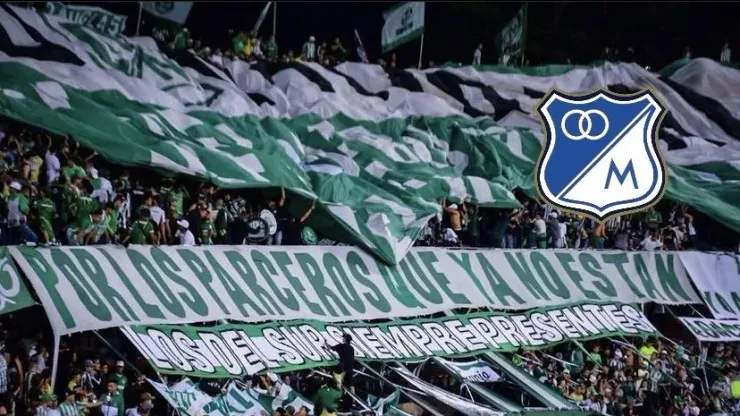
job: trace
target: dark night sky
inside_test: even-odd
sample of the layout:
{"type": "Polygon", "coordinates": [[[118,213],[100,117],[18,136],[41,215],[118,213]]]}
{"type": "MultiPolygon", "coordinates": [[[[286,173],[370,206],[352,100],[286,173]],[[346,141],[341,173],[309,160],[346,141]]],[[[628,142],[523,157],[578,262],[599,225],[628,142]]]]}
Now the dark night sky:
{"type": "MultiPolygon", "coordinates": [[[[721,45],[728,41],[738,55],[740,51],[740,32],[737,28],[737,17],[740,13],[740,3],[700,2],[625,2],[603,3],[570,2],[550,3],[529,2],[527,57],[532,64],[561,63],[570,58],[575,62],[586,63],[598,56],[604,45],[610,44],[623,50],[630,46],[637,50],[641,62],[655,66],[667,64],[680,56],[685,46],[690,46],[695,56],[708,56],[718,60],[721,45]]],[[[495,63],[494,40],[499,30],[517,11],[524,2],[426,2],[424,61],[431,59],[438,63],[449,60],[468,63],[478,42],[484,42],[483,63],[495,63]]],[[[396,2],[278,2],[277,40],[282,54],[291,48],[297,52],[310,34],[330,42],[338,35],[346,48],[354,50],[353,29],[358,28],[371,60],[377,59],[380,48],[380,31],[383,23],[382,12],[396,2]]],[[[228,29],[251,29],[266,2],[210,2],[195,2],[186,25],[195,38],[211,45],[229,46],[228,29]]],[[[127,33],[133,34],[138,10],[137,3],[101,3],[84,2],[129,16],[127,33]]],[[[396,50],[399,66],[414,65],[418,57],[419,39],[396,50]]],[[[272,16],[271,12],[260,30],[264,34],[272,33],[272,16]]],[[[149,34],[145,27],[141,34],[149,34]]]]}

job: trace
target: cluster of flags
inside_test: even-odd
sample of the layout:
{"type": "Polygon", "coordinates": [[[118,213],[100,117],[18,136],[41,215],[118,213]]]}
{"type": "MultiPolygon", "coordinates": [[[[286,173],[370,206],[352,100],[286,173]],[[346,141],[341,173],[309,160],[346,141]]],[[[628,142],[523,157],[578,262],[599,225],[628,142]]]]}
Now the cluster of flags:
{"type": "MultiPolygon", "coordinates": [[[[401,3],[385,11],[383,15],[385,22],[382,29],[381,36],[382,53],[386,53],[402,45],[420,37],[419,65],[421,65],[425,18],[425,1],[401,3]]],[[[501,31],[496,40],[499,56],[508,61],[516,62],[524,56],[527,13],[526,3],[501,31]]],[[[141,9],[157,17],[166,19],[178,24],[184,24],[193,6],[193,2],[164,2],[150,1],[140,3],[141,9]]],[[[366,64],[369,60],[358,31],[355,28],[354,33],[358,58],[366,64]]],[[[253,30],[259,30],[273,2],[267,2],[253,30]]]]}

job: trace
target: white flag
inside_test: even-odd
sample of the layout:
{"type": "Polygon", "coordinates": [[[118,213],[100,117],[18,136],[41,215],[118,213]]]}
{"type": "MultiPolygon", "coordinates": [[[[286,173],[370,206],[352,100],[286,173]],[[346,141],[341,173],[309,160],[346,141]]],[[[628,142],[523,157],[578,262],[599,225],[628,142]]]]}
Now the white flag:
{"type": "Polygon", "coordinates": [[[425,2],[407,2],[383,12],[385,21],[382,31],[382,45],[383,53],[387,52],[419,36],[423,33],[424,28],[425,2]]]}
{"type": "Polygon", "coordinates": [[[184,24],[188,16],[194,2],[170,2],[148,1],[143,2],[143,9],[149,13],[161,18],[169,20],[179,24],[184,24]]]}

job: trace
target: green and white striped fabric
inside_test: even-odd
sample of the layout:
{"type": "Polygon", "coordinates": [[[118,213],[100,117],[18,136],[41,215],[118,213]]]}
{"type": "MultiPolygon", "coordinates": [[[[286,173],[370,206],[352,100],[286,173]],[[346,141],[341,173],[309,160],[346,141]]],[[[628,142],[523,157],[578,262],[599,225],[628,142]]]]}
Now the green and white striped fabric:
{"type": "Polygon", "coordinates": [[[518,189],[535,197],[532,170],[541,148],[541,126],[532,111],[540,93],[554,86],[567,90],[587,90],[617,83],[633,89],[652,84],[669,103],[685,148],[668,151],[671,166],[667,197],[693,205],[736,230],[740,230],[740,192],[736,160],[740,160],[737,140],[654,76],[636,65],[608,65],[598,68],[575,68],[558,75],[542,76],[458,68],[405,72],[404,82],[391,81],[376,65],[345,63],[330,71],[316,64],[291,64],[273,68],[267,77],[240,61],[227,63],[223,71],[192,56],[184,67],[160,53],[151,39],[112,38],[62,18],[4,5],[0,6],[0,29],[7,34],[0,43],[0,114],[71,137],[110,160],[128,166],[137,166],[209,180],[223,188],[286,188],[293,196],[290,210],[299,215],[316,199],[316,210],[308,223],[331,239],[363,247],[388,263],[398,263],[417,239],[428,220],[441,212],[439,200],[469,201],[484,207],[519,208],[512,191],[518,189]],[[459,82],[448,89],[440,87],[452,77],[459,82]]]}

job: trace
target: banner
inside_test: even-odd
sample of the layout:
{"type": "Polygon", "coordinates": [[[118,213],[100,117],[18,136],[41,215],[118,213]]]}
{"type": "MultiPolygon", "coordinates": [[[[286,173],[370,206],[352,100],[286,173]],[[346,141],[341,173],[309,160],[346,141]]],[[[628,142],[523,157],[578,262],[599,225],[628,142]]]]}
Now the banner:
{"type": "Polygon", "coordinates": [[[679,319],[700,342],[735,342],[740,341],[740,320],[722,320],[703,318],[699,318],[679,317],[679,319]]]}
{"type": "Polygon", "coordinates": [[[143,10],[145,10],[152,15],[172,21],[178,24],[184,24],[188,16],[193,5],[193,1],[176,1],[172,2],[152,1],[143,1],[143,10]]]}
{"type": "Polygon", "coordinates": [[[393,367],[394,371],[404,379],[410,386],[423,392],[446,405],[455,409],[463,414],[473,416],[505,416],[505,412],[496,411],[487,406],[481,405],[449,392],[442,388],[435,386],[420,379],[414,375],[408,370],[402,367],[393,367]]]}
{"type": "Polygon", "coordinates": [[[0,247],[0,314],[5,314],[31,306],[36,304],[32,296],[15,267],[14,263],[10,255],[7,247],[0,247]]]}
{"type": "Polygon", "coordinates": [[[480,360],[476,360],[464,362],[455,362],[436,357],[435,360],[446,366],[449,370],[454,372],[461,378],[466,381],[482,383],[489,383],[499,381],[502,377],[497,373],[484,361],[480,360]]]}
{"type": "Polygon", "coordinates": [[[499,53],[501,57],[506,53],[511,57],[515,59],[520,56],[523,52],[525,36],[526,16],[527,7],[523,6],[509,23],[503,28],[498,37],[499,47],[499,53]]]}
{"type": "Polygon", "coordinates": [[[518,314],[490,313],[477,313],[438,318],[402,320],[374,324],[366,323],[331,324],[318,321],[273,322],[259,325],[222,325],[211,327],[166,325],[160,326],[138,326],[122,328],[123,332],[155,369],[162,373],[215,378],[240,377],[266,371],[283,372],[331,365],[336,362],[336,355],[331,346],[341,343],[343,333],[352,334],[357,359],[372,361],[403,361],[414,362],[431,357],[465,357],[487,352],[502,352],[549,347],[560,342],[574,340],[586,340],[618,335],[639,336],[655,334],[656,330],[639,309],[631,305],[598,304],[587,304],[578,306],[536,310],[518,314]]]}
{"type": "Polygon", "coordinates": [[[722,253],[705,253],[693,251],[686,251],[679,254],[683,265],[705,303],[709,308],[714,318],[723,319],[740,319],[740,262],[737,255],[722,253]]]}
{"type": "Polygon", "coordinates": [[[52,248],[47,250],[25,247],[10,247],[13,257],[36,291],[57,334],[62,335],[81,331],[141,324],[176,324],[231,319],[246,322],[261,322],[273,320],[310,319],[333,322],[420,316],[461,308],[489,307],[507,310],[518,310],[592,302],[683,304],[700,302],[676,254],[660,252],[580,252],[565,250],[450,250],[439,248],[415,248],[396,266],[390,266],[353,247],[275,247],[241,246],[182,247],[170,246],[132,246],[127,249],[113,246],[52,248]]]}
{"type": "Polygon", "coordinates": [[[238,383],[234,382],[229,383],[225,389],[225,394],[216,397],[212,397],[204,392],[193,382],[189,378],[185,378],[171,387],[148,379],[148,381],[167,402],[180,413],[189,416],[261,416],[265,414],[272,414],[277,408],[282,407],[293,406],[297,411],[302,406],[308,407],[309,411],[313,409],[313,404],[296,392],[291,387],[281,383],[280,393],[275,397],[260,393],[252,388],[240,387],[238,383]]]}
{"type": "Polygon", "coordinates": [[[397,47],[414,39],[422,34],[424,30],[425,6],[425,2],[407,2],[385,11],[383,15],[385,22],[382,30],[381,39],[383,54],[397,47]]]}
{"type": "Polygon", "coordinates": [[[121,35],[125,29],[127,17],[113,13],[98,7],[90,6],[66,5],[62,3],[49,0],[46,4],[46,13],[61,17],[74,23],[91,28],[103,34],[114,37],[121,35]]]}

